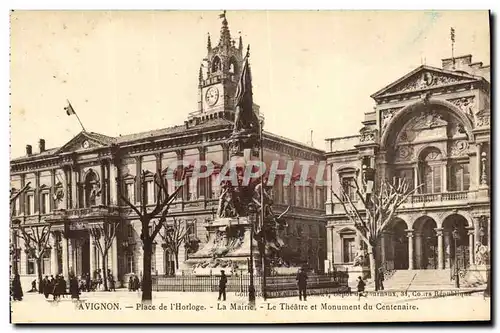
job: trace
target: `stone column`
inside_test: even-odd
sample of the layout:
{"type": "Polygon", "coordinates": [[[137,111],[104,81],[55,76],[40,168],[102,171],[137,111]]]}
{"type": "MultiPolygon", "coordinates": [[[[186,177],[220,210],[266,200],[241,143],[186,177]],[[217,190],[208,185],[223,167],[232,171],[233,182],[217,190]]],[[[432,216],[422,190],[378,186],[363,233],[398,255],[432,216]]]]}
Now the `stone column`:
{"type": "Polygon", "coordinates": [[[414,263],[413,236],[413,230],[405,230],[407,231],[408,243],[408,252],[409,260],[408,258],[409,266],[408,270],[413,270],[414,268],[414,263]]]}
{"type": "Polygon", "coordinates": [[[68,270],[69,268],[68,274],[72,272],[71,271],[74,273],[75,272],[75,268],[74,253],[73,239],[68,239],[68,270]]]}
{"type": "Polygon", "coordinates": [[[414,264],[416,269],[422,269],[423,263],[422,264],[423,254],[422,252],[423,248],[423,237],[422,233],[418,232],[414,232],[415,243],[415,247],[414,258],[415,264],[414,264]]]}
{"type": "Polygon", "coordinates": [[[54,198],[56,181],[55,174],[56,170],[55,169],[51,169],[53,170],[50,170],[51,176],[51,184],[49,196],[50,200],[49,201],[50,208],[49,207],[45,207],[50,209],[48,210],[51,212],[55,209],[55,202],[54,198]]]}
{"type": "Polygon", "coordinates": [[[441,228],[436,228],[435,230],[436,232],[438,244],[438,268],[440,269],[444,269],[444,257],[443,238],[443,229],[441,228]]]}
{"type": "Polygon", "coordinates": [[[109,165],[108,163],[109,173],[109,204],[112,205],[117,205],[118,200],[117,185],[117,172],[116,167],[115,165],[110,163],[109,165]]]}
{"type": "MultiPolygon", "coordinates": [[[[417,188],[419,184],[418,183],[418,164],[417,162],[414,168],[414,188],[417,188]]],[[[421,193],[420,189],[418,190],[417,190],[415,194],[421,193]]]]}
{"type": "Polygon", "coordinates": [[[90,259],[89,268],[89,272],[92,278],[92,275],[95,269],[95,248],[94,239],[93,235],[89,232],[89,255],[90,259]]]}
{"type": "Polygon", "coordinates": [[[71,177],[72,198],[72,208],[79,208],[79,200],[78,181],[78,176],[77,171],[73,168],[75,167],[71,167],[70,173],[71,177]]]}
{"type": "Polygon", "coordinates": [[[62,267],[63,276],[67,281],[69,277],[69,247],[67,235],[62,234],[61,236],[62,240],[62,267]]]}
{"type": "Polygon", "coordinates": [[[447,179],[447,174],[448,168],[447,170],[447,165],[445,162],[442,167],[442,191],[441,191],[442,193],[447,192],[448,188],[447,179]]]}
{"type": "Polygon", "coordinates": [[[51,251],[50,256],[51,270],[51,274],[55,276],[56,275],[57,275],[59,271],[57,253],[57,241],[54,232],[50,233],[50,241],[51,251]]]}
{"type": "MultiPolygon", "coordinates": [[[[40,211],[40,203],[41,199],[40,190],[40,172],[36,172],[34,173],[35,177],[35,183],[34,198],[33,196],[34,202],[34,208],[35,214],[38,214],[40,211]]],[[[34,214],[32,211],[31,214],[34,214]]]]}
{"type": "Polygon", "coordinates": [[[96,198],[96,204],[99,205],[105,205],[107,206],[109,204],[107,194],[107,179],[109,178],[109,174],[107,173],[106,162],[105,160],[101,160],[100,162],[101,184],[101,193],[100,198],[96,198]]]}
{"type": "Polygon", "coordinates": [[[333,228],[332,226],[328,226],[326,230],[327,232],[327,242],[326,246],[327,250],[327,259],[328,259],[330,264],[330,268],[333,268],[334,259],[333,252],[333,228]]]}
{"type": "Polygon", "coordinates": [[[447,230],[445,231],[444,232],[444,238],[445,258],[445,268],[450,268],[451,266],[451,231],[447,230]]]}
{"type": "Polygon", "coordinates": [[[481,185],[481,175],[482,171],[481,158],[481,149],[482,143],[477,143],[476,146],[476,157],[475,155],[476,163],[476,173],[475,177],[471,177],[471,179],[474,178],[474,183],[476,184],[476,188],[479,188],[481,185]]]}
{"type": "Polygon", "coordinates": [[[140,204],[142,199],[142,157],[139,156],[135,158],[136,168],[136,177],[135,190],[136,194],[135,196],[135,200],[137,204],[140,204]]]}
{"type": "Polygon", "coordinates": [[[469,241],[469,264],[470,266],[474,264],[474,231],[473,229],[469,229],[468,231],[469,241]]]}

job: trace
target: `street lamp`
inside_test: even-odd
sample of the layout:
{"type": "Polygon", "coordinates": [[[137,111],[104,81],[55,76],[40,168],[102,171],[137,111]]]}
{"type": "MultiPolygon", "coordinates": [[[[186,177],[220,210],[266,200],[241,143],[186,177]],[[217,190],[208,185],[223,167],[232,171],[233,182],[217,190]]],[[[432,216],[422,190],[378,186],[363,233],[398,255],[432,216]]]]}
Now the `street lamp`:
{"type": "Polygon", "coordinates": [[[250,276],[250,279],[248,291],[249,301],[251,304],[255,304],[255,288],[254,283],[253,260],[253,247],[254,231],[254,227],[256,219],[256,210],[253,204],[248,204],[248,215],[250,222],[250,259],[248,264],[248,268],[250,276]]]}
{"type": "Polygon", "coordinates": [[[459,268],[457,262],[457,242],[460,238],[460,235],[456,227],[453,230],[452,234],[454,241],[454,252],[455,270],[454,274],[455,278],[455,286],[456,288],[460,288],[459,275],[459,268]]]}

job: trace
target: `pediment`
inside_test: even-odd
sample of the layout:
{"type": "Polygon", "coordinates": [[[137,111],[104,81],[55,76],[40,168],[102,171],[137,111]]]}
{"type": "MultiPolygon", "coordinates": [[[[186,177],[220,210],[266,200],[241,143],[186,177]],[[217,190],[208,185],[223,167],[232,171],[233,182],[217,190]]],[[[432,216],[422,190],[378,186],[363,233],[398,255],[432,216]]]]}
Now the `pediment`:
{"type": "Polygon", "coordinates": [[[415,91],[423,91],[444,86],[480,81],[480,78],[461,72],[460,73],[427,66],[421,66],[377,92],[370,97],[375,98],[379,98],[385,96],[397,95],[415,91]]]}
{"type": "Polygon", "coordinates": [[[111,142],[112,138],[104,136],[99,134],[99,135],[92,133],[84,132],[82,131],[76,136],[63,146],[59,149],[58,153],[71,152],[76,152],[94,149],[109,146],[111,142]]]}

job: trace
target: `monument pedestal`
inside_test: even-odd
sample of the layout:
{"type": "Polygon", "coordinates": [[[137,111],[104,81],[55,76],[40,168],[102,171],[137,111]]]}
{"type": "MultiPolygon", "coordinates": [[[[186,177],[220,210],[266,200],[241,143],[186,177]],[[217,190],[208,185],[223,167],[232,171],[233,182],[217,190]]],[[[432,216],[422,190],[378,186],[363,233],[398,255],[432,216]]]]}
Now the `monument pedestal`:
{"type": "Polygon", "coordinates": [[[259,255],[256,241],[251,242],[251,225],[247,217],[237,217],[235,218],[217,218],[213,221],[209,221],[206,226],[208,234],[208,239],[207,243],[201,245],[200,249],[194,253],[190,254],[186,264],[193,274],[199,276],[216,275],[220,275],[220,270],[224,270],[226,275],[248,273],[248,259],[250,256],[250,246],[253,245],[254,263],[254,269],[258,260],[259,255]]]}

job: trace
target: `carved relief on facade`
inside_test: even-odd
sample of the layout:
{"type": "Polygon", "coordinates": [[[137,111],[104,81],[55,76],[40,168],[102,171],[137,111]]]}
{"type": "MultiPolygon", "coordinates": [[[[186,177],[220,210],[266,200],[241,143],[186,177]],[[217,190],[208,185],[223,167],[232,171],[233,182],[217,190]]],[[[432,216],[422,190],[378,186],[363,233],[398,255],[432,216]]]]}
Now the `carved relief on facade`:
{"type": "Polygon", "coordinates": [[[475,118],[475,126],[478,127],[489,127],[490,125],[490,110],[488,109],[484,109],[476,113],[475,118]]]}
{"type": "Polygon", "coordinates": [[[446,75],[441,73],[433,73],[429,71],[425,71],[420,74],[413,76],[404,82],[395,86],[387,92],[389,94],[402,93],[430,88],[468,81],[470,80],[450,75],[446,75]]]}
{"type": "Polygon", "coordinates": [[[361,143],[374,142],[376,139],[376,130],[368,128],[369,127],[363,127],[360,131],[360,141],[361,143]]]}
{"type": "Polygon", "coordinates": [[[414,150],[412,146],[406,145],[402,145],[404,146],[398,146],[397,150],[396,151],[396,160],[399,161],[407,161],[412,159],[414,155],[414,150]]]}
{"type": "Polygon", "coordinates": [[[456,157],[467,156],[469,149],[469,143],[465,140],[458,140],[454,142],[453,142],[450,147],[450,154],[452,157],[456,157]]]}
{"type": "Polygon", "coordinates": [[[443,119],[441,115],[434,111],[430,112],[424,112],[413,121],[413,124],[412,129],[415,130],[431,129],[435,127],[439,127],[446,126],[447,124],[446,120],[443,119]]]}
{"type": "Polygon", "coordinates": [[[381,131],[383,132],[387,127],[390,121],[396,113],[398,111],[402,109],[402,107],[394,107],[396,108],[392,108],[381,110],[380,113],[381,122],[380,120],[381,126],[381,131]]]}
{"type": "Polygon", "coordinates": [[[460,109],[462,112],[468,115],[472,118],[473,116],[473,112],[475,105],[475,96],[467,96],[469,97],[464,97],[447,100],[450,102],[460,109]]]}

